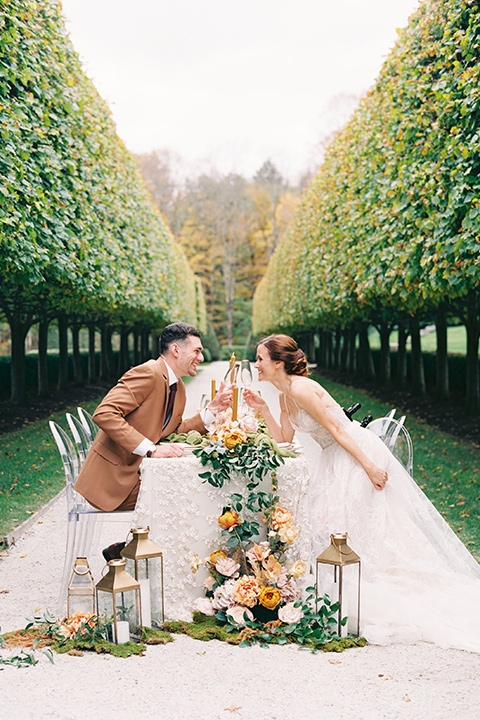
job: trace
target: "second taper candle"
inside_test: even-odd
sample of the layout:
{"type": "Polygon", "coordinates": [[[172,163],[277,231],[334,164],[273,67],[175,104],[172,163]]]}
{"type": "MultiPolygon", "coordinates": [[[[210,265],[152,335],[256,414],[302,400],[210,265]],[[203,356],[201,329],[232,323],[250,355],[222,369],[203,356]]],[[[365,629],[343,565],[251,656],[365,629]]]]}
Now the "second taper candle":
{"type": "Polygon", "coordinates": [[[232,420],[235,421],[237,420],[238,404],[238,394],[239,390],[237,386],[236,385],[233,389],[232,410],[232,420]]]}

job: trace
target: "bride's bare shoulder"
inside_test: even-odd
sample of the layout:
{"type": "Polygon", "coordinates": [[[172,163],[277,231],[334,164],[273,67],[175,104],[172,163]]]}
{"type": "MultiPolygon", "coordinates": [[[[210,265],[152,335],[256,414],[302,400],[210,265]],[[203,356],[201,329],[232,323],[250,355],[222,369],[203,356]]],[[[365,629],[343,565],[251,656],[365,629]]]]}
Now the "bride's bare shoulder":
{"type": "Polygon", "coordinates": [[[323,402],[329,405],[336,404],[334,399],[329,394],[318,382],[306,377],[297,377],[292,383],[290,393],[293,399],[312,398],[312,393],[315,395],[323,402]]]}

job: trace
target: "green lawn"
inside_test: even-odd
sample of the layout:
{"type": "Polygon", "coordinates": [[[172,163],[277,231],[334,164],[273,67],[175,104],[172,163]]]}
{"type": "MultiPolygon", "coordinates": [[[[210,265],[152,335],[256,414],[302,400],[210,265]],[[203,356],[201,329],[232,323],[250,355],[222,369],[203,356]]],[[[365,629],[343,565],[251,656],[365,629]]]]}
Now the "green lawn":
{"type": "MultiPolygon", "coordinates": [[[[466,330],[464,326],[457,326],[455,327],[449,327],[447,331],[447,345],[449,353],[466,355],[466,330]]],[[[436,353],[436,332],[434,329],[430,332],[422,336],[421,341],[422,351],[436,353]]],[[[371,328],[369,336],[370,344],[372,348],[380,348],[380,337],[375,328],[371,328]]],[[[393,331],[390,337],[390,341],[391,345],[396,345],[398,341],[398,335],[397,331],[393,331]]],[[[407,347],[410,347],[410,343],[408,340],[407,347]]]]}

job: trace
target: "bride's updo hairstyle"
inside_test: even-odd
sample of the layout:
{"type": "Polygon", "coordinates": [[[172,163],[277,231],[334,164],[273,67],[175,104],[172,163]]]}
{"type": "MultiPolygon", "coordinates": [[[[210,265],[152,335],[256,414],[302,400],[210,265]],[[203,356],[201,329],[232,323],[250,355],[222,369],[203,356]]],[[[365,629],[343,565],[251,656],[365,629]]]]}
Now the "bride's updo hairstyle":
{"type": "Polygon", "coordinates": [[[289,375],[308,376],[307,359],[304,352],[298,346],[294,339],[284,334],[275,334],[262,339],[258,344],[266,347],[273,361],[280,361],[284,362],[284,367],[287,374],[289,375]]]}

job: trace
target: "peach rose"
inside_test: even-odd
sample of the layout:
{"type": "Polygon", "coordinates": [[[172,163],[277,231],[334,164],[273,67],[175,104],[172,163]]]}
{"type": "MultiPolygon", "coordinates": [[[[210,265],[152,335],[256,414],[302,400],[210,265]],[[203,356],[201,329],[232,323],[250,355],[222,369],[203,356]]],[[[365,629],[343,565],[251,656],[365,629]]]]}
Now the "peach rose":
{"type": "Polygon", "coordinates": [[[277,507],[272,516],[272,526],[274,530],[278,530],[283,527],[290,525],[293,521],[292,516],[290,512],[280,507],[277,507]]]}
{"type": "Polygon", "coordinates": [[[260,562],[266,559],[269,555],[271,551],[269,544],[266,540],[258,544],[256,542],[250,550],[246,551],[246,555],[247,559],[251,562],[260,562]]]}
{"type": "MultiPolygon", "coordinates": [[[[94,626],[94,621],[90,619],[93,618],[92,613],[77,611],[65,621],[65,625],[69,630],[71,635],[75,635],[79,630],[81,628],[82,624],[86,624],[92,627],[94,626]]],[[[86,633],[86,628],[84,627],[82,631],[82,635],[86,633]]]]}
{"type": "Polygon", "coordinates": [[[271,554],[268,558],[267,562],[264,562],[263,565],[269,579],[274,581],[281,576],[284,571],[283,567],[271,554]]]}
{"type": "Polygon", "coordinates": [[[212,605],[212,601],[208,598],[202,597],[198,597],[193,603],[192,608],[204,614],[204,615],[211,616],[215,615],[215,610],[212,605]]]}
{"type": "Polygon", "coordinates": [[[232,510],[227,510],[222,516],[218,518],[218,522],[221,527],[225,529],[230,529],[236,526],[239,522],[239,514],[232,510]]]}
{"type": "Polygon", "coordinates": [[[265,608],[273,610],[277,606],[281,599],[281,595],[279,590],[275,587],[271,586],[262,587],[259,599],[259,603],[265,608]]]}
{"type": "Polygon", "coordinates": [[[294,602],[290,602],[285,605],[279,609],[278,614],[278,618],[284,623],[289,624],[299,622],[303,617],[303,612],[299,607],[295,607],[294,602]]]}
{"type": "Polygon", "coordinates": [[[215,568],[218,573],[227,577],[232,577],[236,575],[238,570],[239,570],[240,566],[233,558],[227,557],[221,557],[223,558],[218,558],[215,564],[215,568]]]}
{"type": "Polygon", "coordinates": [[[240,604],[249,607],[253,607],[256,603],[261,591],[260,586],[255,577],[251,576],[246,576],[244,575],[236,581],[233,591],[233,598],[240,604]]]}

